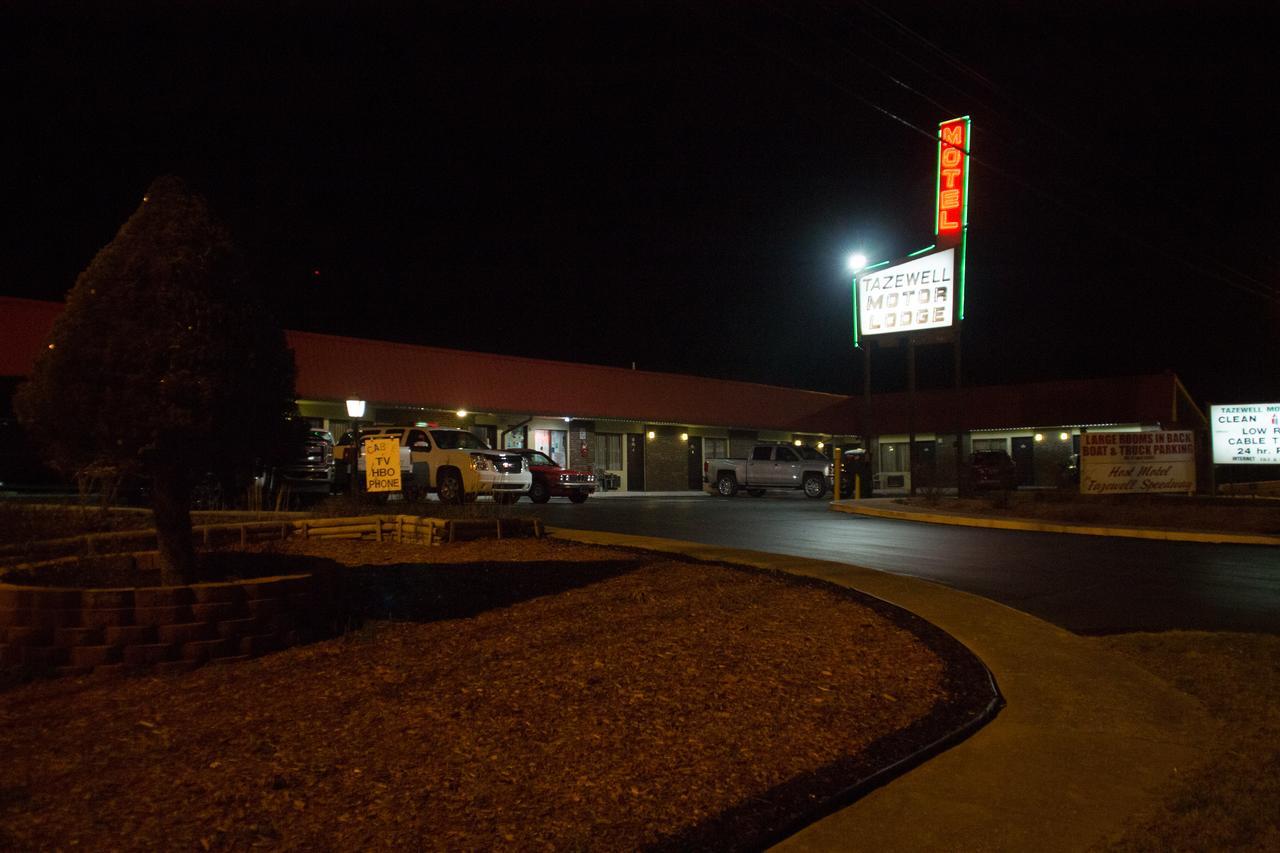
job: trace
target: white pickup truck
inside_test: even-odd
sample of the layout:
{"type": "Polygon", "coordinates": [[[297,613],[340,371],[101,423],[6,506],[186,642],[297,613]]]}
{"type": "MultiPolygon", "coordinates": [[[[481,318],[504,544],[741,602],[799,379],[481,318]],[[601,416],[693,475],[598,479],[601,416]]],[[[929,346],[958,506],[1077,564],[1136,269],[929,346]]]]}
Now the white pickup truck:
{"type": "Polygon", "coordinates": [[[768,489],[802,489],[808,498],[821,498],[826,494],[832,479],[832,465],[830,460],[818,450],[804,446],[794,446],[782,443],[756,444],[748,459],[709,459],[704,462],[703,489],[726,497],[733,497],[741,487],[753,496],[761,496],[768,489]]]}

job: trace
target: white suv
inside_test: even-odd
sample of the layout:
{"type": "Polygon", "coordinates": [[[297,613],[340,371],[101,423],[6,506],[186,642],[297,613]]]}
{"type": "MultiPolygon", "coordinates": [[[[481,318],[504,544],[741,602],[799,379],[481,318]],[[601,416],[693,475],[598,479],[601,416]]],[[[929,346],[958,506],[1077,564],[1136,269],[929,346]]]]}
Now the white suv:
{"type": "MultiPolygon", "coordinates": [[[[458,504],[475,499],[478,495],[489,495],[504,503],[513,502],[528,492],[532,481],[532,475],[520,454],[491,450],[484,441],[469,431],[453,428],[376,427],[360,432],[360,442],[373,438],[396,438],[401,446],[402,490],[406,500],[415,501],[434,491],[442,502],[458,504]]],[[[363,458],[358,458],[359,467],[363,471],[363,458]]],[[[349,442],[343,454],[350,451],[349,442]]]]}
{"type": "MultiPolygon", "coordinates": [[[[512,503],[529,492],[532,482],[532,474],[521,454],[490,449],[486,443],[469,431],[449,428],[436,428],[427,430],[432,444],[440,450],[467,450],[471,455],[473,467],[479,478],[478,494],[491,494],[495,500],[504,503],[512,503]]],[[[441,492],[440,499],[444,502],[445,496],[441,492]]]]}

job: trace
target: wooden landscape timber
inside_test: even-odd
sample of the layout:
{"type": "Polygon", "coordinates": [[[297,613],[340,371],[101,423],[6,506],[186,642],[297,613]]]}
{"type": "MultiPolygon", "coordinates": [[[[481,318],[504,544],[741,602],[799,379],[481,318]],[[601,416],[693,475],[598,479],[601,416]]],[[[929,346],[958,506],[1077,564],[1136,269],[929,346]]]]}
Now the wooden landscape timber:
{"type": "MultiPolygon", "coordinates": [[[[446,519],[405,515],[379,515],[375,516],[331,518],[296,518],[278,521],[233,522],[194,526],[193,535],[207,547],[231,546],[282,540],[294,536],[313,538],[365,539],[434,545],[450,542],[488,537],[545,536],[542,520],[519,518],[478,519],[446,519]]],[[[155,530],[145,529],[94,533],[26,543],[0,544],[0,563],[30,562],[73,556],[95,556],[134,551],[147,551],[156,549],[155,530]]]]}

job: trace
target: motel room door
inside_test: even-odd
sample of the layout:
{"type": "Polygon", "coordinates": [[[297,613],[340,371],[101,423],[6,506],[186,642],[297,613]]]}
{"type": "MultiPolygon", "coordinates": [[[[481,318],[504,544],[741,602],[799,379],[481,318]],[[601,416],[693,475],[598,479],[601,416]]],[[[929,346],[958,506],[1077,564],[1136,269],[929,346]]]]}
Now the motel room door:
{"type": "Polygon", "coordinates": [[[645,491],[645,486],[645,437],[643,433],[639,434],[629,433],[627,437],[626,465],[627,485],[627,491],[645,491]]]}
{"type": "Polygon", "coordinates": [[[1020,487],[1034,484],[1034,450],[1035,444],[1033,436],[1016,436],[1012,438],[1012,458],[1016,466],[1017,483],[1020,487]]]}
{"type": "Polygon", "coordinates": [[[700,490],[702,485],[703,446],[701,437],[690,437],[688,441],[688,487],[692,490],[700,490]]]}

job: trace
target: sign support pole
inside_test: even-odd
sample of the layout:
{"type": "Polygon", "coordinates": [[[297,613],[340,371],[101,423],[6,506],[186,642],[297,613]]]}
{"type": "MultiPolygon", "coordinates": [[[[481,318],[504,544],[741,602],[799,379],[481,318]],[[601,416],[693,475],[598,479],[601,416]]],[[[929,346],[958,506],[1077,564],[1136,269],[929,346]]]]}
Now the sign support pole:
{"type": "Polygon", "coordinates": [[[916,476],[916,443],[915,422],[916,404],[915,406],[916,386],[915,344],[914,337],[908,336],[907,341],[908,383],[908,452],[907,457],[909,489],[909,495],[914,498],[917,489],[916,476]]]}
{"type": "Polygon", "coordinates": [[[965,460],[965,418],[961,368],[962,348],[962,323],[958,321],[955,326],[954,357],[955,422],[956,426],[954,454],[955,458],[956,492],[958,497],[967,497],[967,491],[965,484],[966,469],[965,460]]]}
{"type": "Polygon", "coordinates": [[[873,425],[872,411],[873,407],[871,377],[872,379],[871,362],[872,341],[867,341],[863,348],[863,356],[864,380],[863,384],[865,407],[864,405],[865,419],[863,426],[863,445],[867,458],[869,471],[875,472],[876,464],[872,454],[872,447],[873,425]]]}

